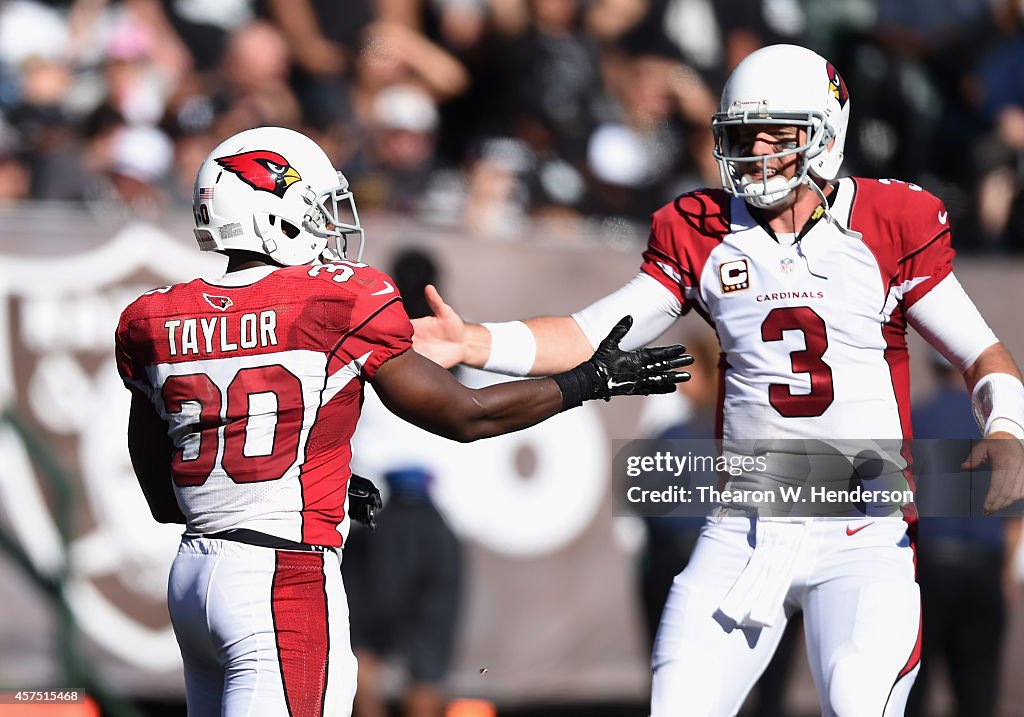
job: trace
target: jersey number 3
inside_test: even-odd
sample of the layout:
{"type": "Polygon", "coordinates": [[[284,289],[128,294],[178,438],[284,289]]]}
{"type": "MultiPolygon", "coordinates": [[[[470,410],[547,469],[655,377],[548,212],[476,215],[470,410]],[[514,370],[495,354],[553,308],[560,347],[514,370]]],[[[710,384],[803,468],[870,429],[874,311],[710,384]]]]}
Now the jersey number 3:
{"type": "Polygon", "coordinates": [[[834,393],[832,369],[822,358],[828,346],[825,322],[812,308],[806,307],[781,307],[773,309],[767,316],[761,326],[762,340],[766,342],[781,341],[785,331],[796,330],[801,331],[805,340],[805,348],[789,353],[793,373],[808,373],[810,382],[810,392],[805,394],[794,394],[790,385],[779,383],[769,384],[769,402],[783,417],[809,417],[820,416],[834,401],[834,393]]]}

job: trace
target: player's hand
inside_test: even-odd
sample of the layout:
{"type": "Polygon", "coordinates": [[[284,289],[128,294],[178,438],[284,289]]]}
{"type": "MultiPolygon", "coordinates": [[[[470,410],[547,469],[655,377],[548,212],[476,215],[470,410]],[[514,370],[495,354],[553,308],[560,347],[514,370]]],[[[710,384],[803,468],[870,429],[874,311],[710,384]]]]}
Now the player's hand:
{"type": "Polygon", "coordinates": [[[973,470],[986,463],[991,467],[991,483],[984,502],[984,510],[986,514],[994,513],[1024,498],[1024,444],[1014,436],[1007,432],[997,431],[976,443],[961,468],[965,470],[973,470]]]}
{"type": "Polygon", "coordinates": [[[417,352],[446,368],[462,363],[465,359],[465,346],[466,330],[464,320],[442,298],[434,285],[427,285],[425,289],[425,297],[430,308],[434,315],[412,320],[414,329],[413,346],[417,352]]]}
{"type": "Polygon", "coordinates": [[[600,377],[594,397],[607,400],[616,395],[642,395],[672,393],[676,384],[689,380],[691,374],[674,369],[692,364],[694,360],[692,356],[685,353],[685,346],[679,345],[639,349],[627,352],[619,349],[619,344],[632,326],[633,320],[630,315],[622,318],[600,344],[589,362],[595,366],[600,377]]]}
{"type": "Polygon", "coordinates": [[[372,531],[376,530],[376,516],[382,507],[382,501],[380,493],[376,486],[368,479],[353,473],[348,482],[349,514],[351,518],[364,525],[372,531]]]}

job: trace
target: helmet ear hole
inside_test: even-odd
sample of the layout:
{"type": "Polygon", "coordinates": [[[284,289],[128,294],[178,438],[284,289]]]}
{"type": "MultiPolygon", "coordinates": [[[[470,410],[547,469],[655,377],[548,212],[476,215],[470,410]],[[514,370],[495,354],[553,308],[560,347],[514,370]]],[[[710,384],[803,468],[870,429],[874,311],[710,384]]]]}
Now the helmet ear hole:
{"type": "Polygon", "coordinates": [[[290,222],[282,218],[280,220],[280,229],[289,238],[293,239],[299,235],[300,229],[290,222]]]}
{"type": "Polygon", "coordinates": [[[300,229],[286,219],[276,215],[268,215],[268,222],[270,226],[278,225],[279,230],[287,237],[293,239],[299,235],[300,229]]]}

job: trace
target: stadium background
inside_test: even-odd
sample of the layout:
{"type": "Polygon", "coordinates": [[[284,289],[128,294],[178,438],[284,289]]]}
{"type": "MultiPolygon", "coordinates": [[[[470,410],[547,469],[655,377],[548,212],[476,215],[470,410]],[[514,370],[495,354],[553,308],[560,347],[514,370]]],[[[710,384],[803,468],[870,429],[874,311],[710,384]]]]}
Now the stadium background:
{"type": "MultiPolygon", "coordinates": [[[[1022,61],[1021,3],[989,0],[955,2],[743,0],[395,0],[327,2],[158,2],[150,0],[5,1],[0,3],[0,520],[0,689],[88,685],[110,714],[180,714],[180,671],[162,600],[177,531],[151,522],[131,473],[124,438],[128,402],[112,364],[111,340],[118,313],[140,291],[218,269],[222,262],[194,251],[187,200],[196,165],[218,138],[253,124],[276,123],[303,129],[321,141],[352,179],[369,241],[365,259],[385,269],[400,250],[416,247],[434,255],[447,299],[469,319],[497,320],[577,309],[635,274],[649,212],[681,191],[718,180],[707,160],[706,116],[729,66],[761,43],[801,41],[829,56],[847,80],[854,106],[847,172],[914,181],[947,200],[962,282],[1019,360],[1024,353],[1018,303],[1024,92],[1014,69],[1022,61]],[[318,32],[294,26],[300,5],[322,13],[318,32]]],[[[445,446],[366,422],[360,458],[371,478],[391,461],[430,460],[438,477],[436,499],[466,545],[467,574],[449,688],[453,696],[486,697],[505,714],[642,715],[648,680],[637,590],[644,534],[640,521],[611,517],[609,463],[611,439],[651,435],[683,410],[675,403],[633,399],[579,409],[531,431],[473,446],[445,446]]],[[[1011,677],[1024,669],[1024,608],[1017,569],[1003,670],[1001,714],[1024,715],[1024,687],[1011,677]]],[[[787,693],[793,714],[815,714],[816,702],[805,667],[798,666],[787,693]]],[[[926,351],[914,336],[913,394],[929,391],[926,351]]],[[[708,329],[689,318],[665,338],[690,341],[708,329]]],[[[940,683],[932,700],[939,715],[948,690],[940,683]]]]}

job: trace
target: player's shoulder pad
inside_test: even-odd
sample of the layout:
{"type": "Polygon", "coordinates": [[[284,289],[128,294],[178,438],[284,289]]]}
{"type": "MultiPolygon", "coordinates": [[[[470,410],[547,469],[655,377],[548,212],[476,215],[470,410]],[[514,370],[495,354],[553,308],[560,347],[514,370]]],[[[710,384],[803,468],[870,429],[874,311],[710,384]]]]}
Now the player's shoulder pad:
{"type": "Polygon", "coordinates": [[[898,237],[904,256],[913,253],[950,229],[948,212],[942,200],[919,185],[894,179],[872,179],[856,178],[857,191],[854,200],[854,221],[858,223],[859,215],[872,223],[889,227],[894,236],[898,237]]]}
{"type": "Polygon", "coordinates": [[[723,237],[730,231],[730,195],[722,189],[699,189],[680,195],[654,212],[652,219],[652,226],[657,227],[669,225],[673,226],[676,233],[688,230],[706,237],[723,237]]]}
{"type": "Polygon", "coordinates": [[[897,202],[910,208],[922,206],[926,207],[941,204],[941,200],[922,186],[914,183],[895,179],[883,178],[879,179],[856,177],[858,192],[868,192],[887,202],[897,202]]]}
{"type": "Polygon", "coordinates": [[[158,306],[169,299],[177,291],[187,284],[173,284],[152,289],[144,292],[122,310],[120,323],[124,324],[140,318],[148,318],[159,314],[158,306]]]}
{"type": "Polygon", "coordinates": [[[358,262],[340,261],[300,267],[290,267],[289,270],[302,269],[302,274],[313,278],[323,285],[325,289],[330,286],[330,290],[346,293],[356,298],[363,296],[383,299],[400,298],[396,282],[384,272],[368,264],[358,262]]]}

